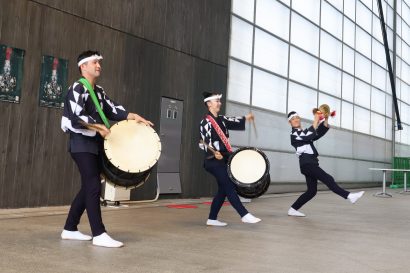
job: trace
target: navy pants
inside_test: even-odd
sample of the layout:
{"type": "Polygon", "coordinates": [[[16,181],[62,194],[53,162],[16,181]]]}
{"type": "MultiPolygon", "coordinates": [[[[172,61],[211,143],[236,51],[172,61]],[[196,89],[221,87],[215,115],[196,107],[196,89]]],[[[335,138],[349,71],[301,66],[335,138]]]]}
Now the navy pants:
{"type": "Polygon", "coordinates": [[[317,192],[317,181],[319,180],[327,186],[332,191],[345,199],[347,199],[349,192],[339,187],[336,183],[333,177],[320,168],[318,164],[306,164],[301,166],[301,171],[303,175],[305,175],[307,187],[307,191],[300,196],[295,202],[292,206],[293,209],[298,210],[315,196],[317,192]]]}
{"type": "Polygon", "coordinates": [[[81,178],[81,188],[72,203],[66,222],[64,229],[71,231],[78,231],[77,226],[80,222],[80,218],[86,209],[93,237],[100,235],[106,231],[102,221],[100,202],[101,188],[101,181],[100,177],[101,169],[101,162],[99,156],[91,153],[70,153],[75,162],[80,172],[81,178]]]}
{"type": "Polygon", "coordinates": [[[211,206],[209,217],[208,219],[212,220],[216,220],[219,212],[226,198],[226,196],[233,207],[238,213],[241,217],[245,216],[248,212],[241,202],[237,194],[235,185],[230,179],[228,175],[227,168],[226,164],[221,164],[216,166],[208,167],[206,165],[205,169],[215,177],[217,181],[218,185],[218,191],[213,199],[211,206]]]}

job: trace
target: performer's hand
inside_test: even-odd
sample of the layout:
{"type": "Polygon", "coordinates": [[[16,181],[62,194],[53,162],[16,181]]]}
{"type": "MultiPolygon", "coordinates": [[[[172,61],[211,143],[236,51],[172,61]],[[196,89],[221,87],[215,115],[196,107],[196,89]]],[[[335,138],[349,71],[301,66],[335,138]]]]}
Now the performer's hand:
{"type": "Polygon", "coordinates": [[[101,124],[93,124],[93,125],[97,130],[98,133],[104,138],[111,133],[110,132],[110,131],[105,125],[101,124]]]}
{"type": "Polygon", "coordinates": [[[136,120],[134,121],[143,123],[148,126],[153,126],[154,124],[150,121],[147,120],[143,118],[137,114],[133,113],[129,113],[127,119],[130,120],[136,120]]]}
{"type": "Polygon", "coordinates": [[[222,154],[218,151],[216,151],[214,155],[217,160],[222,160],[223,158],[222,154]]]}
{"type": "Polygon", "coordinates": [[[245,116],[246,121],[254,121],[255,117],[253,113],[252,112],[250,113],[249,114],[245,116]]]}

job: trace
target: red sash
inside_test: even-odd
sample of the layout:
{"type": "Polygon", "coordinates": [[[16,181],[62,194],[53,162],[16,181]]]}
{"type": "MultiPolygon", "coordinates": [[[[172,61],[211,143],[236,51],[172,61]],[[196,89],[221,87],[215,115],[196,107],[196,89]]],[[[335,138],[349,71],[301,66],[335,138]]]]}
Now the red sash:
{"type": "Polygon", "coordinates": [[[229,140],[218,124],[215,120],[211,115],[207,115],[207,119],[209,119],[211,123],[213,128],[214,128],[218,135],[221,140],[225,146],[228,152],[232,153],[232,148],[229,142],[229,140]]]}

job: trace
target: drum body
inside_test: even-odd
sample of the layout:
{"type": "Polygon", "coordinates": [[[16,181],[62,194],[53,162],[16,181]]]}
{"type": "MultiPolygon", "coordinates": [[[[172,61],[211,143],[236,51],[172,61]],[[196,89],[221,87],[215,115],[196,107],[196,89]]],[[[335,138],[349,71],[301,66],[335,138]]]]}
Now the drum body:
{"type": "Polygon", "coordinates": [[[246,147],[236,150],[230,157],[227,164],[229,178],[237,185],[237,191],[239,195],[248,198],[254,198],[258,197],[267,191],[270,183],[270,178],[269,174],[270,164],[266,155],[259,149],[251,147],[246,147]]]}
{"type": "Polygon", "coordinates": [[[158,135],[152,127],[130,120],[124,120],[113,125],[110,129],[111,133],[104,139],[104,154],[102,160],[103,173],[113,184],[127,188],[140,186],[146,181],[153,167],[157,163],[161,153],[161,143],[158,135]]]}

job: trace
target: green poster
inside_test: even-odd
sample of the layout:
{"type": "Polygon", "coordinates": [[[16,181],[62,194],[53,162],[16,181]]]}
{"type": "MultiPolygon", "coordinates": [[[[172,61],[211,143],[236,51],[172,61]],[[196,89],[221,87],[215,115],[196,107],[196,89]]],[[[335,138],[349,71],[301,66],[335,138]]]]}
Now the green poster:
{"type": "Polygon", "coordinates": [[[64,100],[67,88],[68,61],[63,59],[58,58],[50,56],[43,55],[42,60],[41,77],[39,95],[39,105],[45,107],[64,108],[64,100]]]}
{"type": "Polygon", "coordinates": [[[23,67],[24,55],[25,51],[21,49],[14,48],[4,45],[0,45],[0,100],[10,102],[19,103],[21,96],[21,89],[23,74],[23,67]]]}

